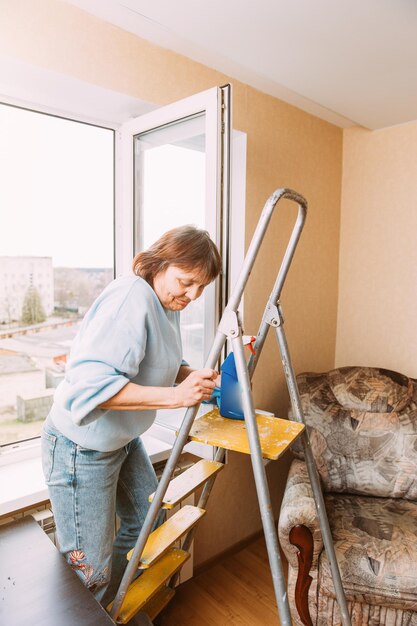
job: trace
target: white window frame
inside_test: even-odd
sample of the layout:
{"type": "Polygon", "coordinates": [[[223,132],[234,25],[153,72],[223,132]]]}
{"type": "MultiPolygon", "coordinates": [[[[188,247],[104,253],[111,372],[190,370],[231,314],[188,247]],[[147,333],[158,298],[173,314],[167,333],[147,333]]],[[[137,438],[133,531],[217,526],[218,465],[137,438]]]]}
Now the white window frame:
{"type": "MultiPolygon", "coordinates": [[[[0,103],[12,106],[36,113],[43,114],[69,121],[80,123],[105,129],[113,132],[114,178],[114,189],[115,187],[115,170],[116,166],[115,157],[116,133],[121,124],[105,123],[90,116],[83,116],[78,113],[74,113],[61,111],[55,107],[28,101],[2,94],[0,94],[0,103]]],[[[0,445],[0,469],[13,463],[17,463],[35,459],[40,457],[40,436],[6,444],[0,445]]],[[[114,232],[113,239],[113,273],[115,277],[116,259],[115,249],[116,241],[116,204],[114,200],[113,213],[114,232]]]]}
{"type": "MultiPolygon", "coordinates": [[[[205,226],[221,251],[223,264],[222,278],[209,286],[206,290],[205,301],[204,354],[207,355],[213,341],[221,312],[226,303],[228,287],[226,278],[231,276],[230,248],[231,244],[231,228],[233,224],[230,207],[231,191],[231,151],[230,147],[231,129],[231,85],[209,89],[155,110],[123,124],[117,134],[116,153],[116,163],[123,163],[123,167],[116,168],[116,207],[118,228],[116,238],[116,274],[120,276],[130,272],[132,258],[134,254],[134,205],[135,201],[134,192],[135,177],[134,158],[134,141],[137,136],[204,113],[205,133],[206,173],[205,226]]],[[[172,444],[175,438],[175,431],[182,421],[185,410],[171,411],[170,424],[157,417],[149,432],[152,436],[172,444]]],[[[213,458],[213,447],[194,443],[188,444],[187,449],[199,456],[213,458]]],[[[211,408],[202,404],[199,413],[205,412],[211,408]]],[[[237,233],[244,233],[238,228],[237,233]]]]}
{"type": "MultiPolygon", "coordinates": [[[[119,180],[121,175],[120,166],[121,152],[120,135],[121,123],[96,119],[90,111],[84,115],[79,113],[61,109],[61,105],[55,106],[0,94],[0,101],[6,104],[72,121],[88,124],[114,131],[115,135],[114,140],[115,205],[114,210],[114,268],[115,276],[121,275],[130,265],[133,255],[133,218],[132,209],[128,210],[128,205],[120,192],[119,180]]],[[[244,257],[245,205],[246,159],[246,133],[233,131],[232,140],[234,156],[232,162],[232,187],[231,194],[232,200],[230,241],[223,242],[223,248],[230,247],[229,267],[223,269],[230,272],[229,292],[236,279],[244,257]]],[[[31,467],[37,471],[40,458],[40,436],[23,441],[7,444],[0,448],[0,472],[7,471],[7,476],[15,475],[15,471],[21,464],[20,472],[26,467],[26,463],[37,463],[31,467]]],[[[23,506],[35,505],[47,497],[46,488],[27,484],[26,478],[21,478],[27,489],[23,506]]],[[[157,438],[156,448],[159,442],[172,444],[175,435],[173,431],[156,427],[155,433],[149,433],[149,439],[157,438]]],[[[192,98],[195,104],[204,97],[204,92],[192,98]]],[[[207,450],[201,445],[200,452],[201,456],[206,456],[207,450]]],[[[173,112],[177,107],[177,102],[171,105],[173,112]]],[[[157,110],[152,112],[157,120],[157,110]]],[[[145,103],[139,103],[138,108],[142,107],[145,103]]],[[[220,241],[220,231],[216,237],[220,241]]],[[[222,193],[219,188],[215,194],[222,193]]],[[[119,110],[115,118],[120,116],[119,110]]]]}
{"type": "MultiPolygon", "coordinates": [[[[215,87],[159,108],[123,124],[116,134],[116,164],[123,164],[121,168],[116,166],[116,277],[130,273],[132,260],[135,253],[134,246],[134,139],[138,135],[202,113],[205,115],[206,163],[206,178],[205,217],[206,227],[214,241],[220,246],[222,239],[222,211],[229,211],[224,205],[219,167],[222,153],[222,113],[223,101],[222,88],[215,87]]],[[[217,281],[206,289],[205,325],[204,334],[204,351],[207,355],[208,347],[213,339],[218,320],[219,311],[213,305],[213,301],[218,302],[220,297],[219,282],[217,281]]]]}
{"type": "MultiPolygon", "coordinates": [[[[132,211],[134,204],[133,189],[133,138],[139,134],[193,115],[197,113],[206,113],[206,121],[207,161],[206,178],[207,182],[206,211],[214,216],[219,202],[220,189],[217,182],[217,168],[219,145],[217,130],[219,122],[219,88],[214,88],[167,105],[128,121],[119,128],[116,133],[116,219],[117,223],[116,234],[116,277],[130,272],[132,259],[134,254],[134,225],[132,217],[132,211]],[[122,162],[124,167],[118,167],[122,162]],[[215,159],[211,158],[215,154],[215,159]]],[[[213,222],[210,226],[210,231],[216,241],[219,235],[213,222]]]]}

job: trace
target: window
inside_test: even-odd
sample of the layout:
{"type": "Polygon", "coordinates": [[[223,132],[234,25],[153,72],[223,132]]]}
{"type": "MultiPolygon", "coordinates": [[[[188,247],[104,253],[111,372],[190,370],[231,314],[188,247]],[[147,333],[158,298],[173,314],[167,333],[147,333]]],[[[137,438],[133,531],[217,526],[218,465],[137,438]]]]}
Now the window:
{"type": "MultiPolygon", "coordinates": [[[[233,197],[239,210],[232,213],[229,221],[228,154],[230,92],[227,87],[212,89],[129,121],[117,131],[92,124],[75,121],[6,104],[0,104],[0,208],[3,227],[0,231],[0,446],[37,437],[52,400],[54,389],[62,378],[67,355],[81,319],[92,301],[114,277],[130,272],[133,255],[175,224],[190,222],[207,229],[222,251],[224,263],[223,274],[232,276],[231,285],[243,259],[246,137],[241,133],[233,133],[233,197]],[[231,226],[233,255],[232,264],[228,262],[229,222],[231,226]]],[[[218,281],[206,290],[205,297],[190,306],[182,320],[184,355],[194,367],[204,364],[226,297],[226,285],[218,281]]],[[[165,413],[157,417],[158,424],[175,429],[179,416],[165,413]]]]}
{"type": "MultiPolygon", "coordinates": [[[[134,219],[135,252],[146,248],[166,231],[181,224],[191,224],[205,229],[205,179],[206,165],[204,116],[200,115],[173,124],[137,135],[134,140],[135,151],[134,219]]],[[[204,364],[204,314],[206,293],[201,298],[189,304],[181,315],[181,325],[184,354],[192,367],[201,368],[204,364]]]]}
{"type": "MultiPolygon", "coordinates": [[[[130,236],[125,229],[125,245],[119,247],[126,251],[130,239],[134,254],[149,245],[162,234],[175,226],[190,223],[207,230],[223,254],[223,277],[206,288],[202,298],[190,304],[181,315],[181,326],[184,357],[195,368],[203,367],[213,340],[220,313],[225,304],[225,278],[228,272],[229,214],[229,190],[230,86],[208,90],[154,111],[129,122],[122,127],[120,148],[123,173],[119,180],[119,197],[123,197],[123,206],[128,213],[124,224],[131,224],[130,236]]],[[[156,424],[176,429],[185,411],[158,411],[156,424]]]]}
{"type": "Polygon", "coordinates": [[[53,390],[62,378],[67,354],[82,317],[90,304],[114,275],[114,130],[36,112],[0,103],[0,209],[1,213],[0,246],[0,446],[38,436],[52,401],[53,390]]]}

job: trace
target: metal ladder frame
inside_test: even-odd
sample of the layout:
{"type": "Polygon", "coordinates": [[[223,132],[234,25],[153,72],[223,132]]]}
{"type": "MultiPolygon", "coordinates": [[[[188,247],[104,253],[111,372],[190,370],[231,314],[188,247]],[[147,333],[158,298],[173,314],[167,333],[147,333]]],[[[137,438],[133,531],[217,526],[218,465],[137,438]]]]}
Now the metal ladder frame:
{"type": "MultiPolygon", "coordinates": [[[[291,189],[278,189],[270,196],[265,204],[243,263],[239,277],[220,321],[213,344],[205,364],[206,368],[215,369],[226,340],[230,339],[235,358],[237,374],[242,396],[243,410],[250,448],[250,453],[276,599],[281,626],[292,626],[291,617],[280,555],[278,537],[272,510],[271,501],[259,437],[251,390],[251,381],[270,327],[275,331],[295,421],[305,424],[300,398],[283,327],[284,321],[279,299],[307,215],[307,202],[301,195],[291,189]],[[265,309],[254,347],[255,355],[246,363],[242,339],[243,332],[237,309],[277,202],[285,198],[298,204],[298,215],[273,288],[265,309]]],[[[136,572],[144,547],[160,509],[172,475],[189,435],[199,407],[198,405],[187,410],[169,458],[166,465],[113,603],[111,617],[116,621],[128,588],[136,572]]],[[[306,427],[301,438],[310,481],[315,501],[325,548],[329,562],[343,626],[350,626],[351,624],[326,512],[320,481],[312,453],[306,427]]],[[[206,486],[200,499],[199,506],[206,503],[214,478],[206,486]]],[[[192,530],[185,539],[184,549],[190,546],[193,534],[192,530]]],[[[224,451],[218,450],[216,459],[220,460],[224,451]]]]}

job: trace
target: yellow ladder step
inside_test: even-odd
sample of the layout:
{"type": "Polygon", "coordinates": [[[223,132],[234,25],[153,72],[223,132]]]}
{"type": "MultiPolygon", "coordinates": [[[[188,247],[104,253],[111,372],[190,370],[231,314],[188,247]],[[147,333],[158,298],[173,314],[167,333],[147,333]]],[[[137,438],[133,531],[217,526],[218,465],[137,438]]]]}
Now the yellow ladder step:
{"type": "Polygon", "coordinates": [[[152,622],[159,614],[168,604],[175,595],[175,590],[169,587],[164,586],[151,600],[142,607],[141,611],[146,613],[152,622]]]}
{"type": "MultiPolygon", "coordinates": [[[[168,550],[170,546],[174,543],[190,530],[199,520],[205,514],[205,510],[191,505],[186,505],[173,515],[165,522],[150,534],[144,548],[139,565],[139,569],[147,569],[168,550]]],[[[127,559],[130,560],[133,550],[127,554],[127,559]]]]}
{"type": "MultiPolygon", "coordinates": [[[[190,554],[182,550],[176,548],[172,548],[150,568],[144,571],[129,587],[125,597],[118,617],[117,618],[117,623],[126,624],[164,587],[166,582],[180,569],[190,556],[190,554]]],[[[112,604],[106,608],[110,612],[112,608],[112,604]]]]}
{"type": "MultiPolygon", "coordinates": [[[[245,422],[221,417],[218,409],[214,409],[195,421],[190,431],[189,440],[195,441],[243,453],[250,454],[249,445],[245,422]]],[[[277,460],[304,430],[303,424],[265,415],[256,414],[259,434],[263,458],[277,460]]]]}
{"type": "MultiPolygon", "coordinates": [[[[162,508],[171,509],[196,490],[196,489],[224,467],[222,463],[210,460],[202,459],[171,481],[163,500],[162,508]]],[[[154,494],[149,495],[149,501],[152,502],[154,494]]]]}

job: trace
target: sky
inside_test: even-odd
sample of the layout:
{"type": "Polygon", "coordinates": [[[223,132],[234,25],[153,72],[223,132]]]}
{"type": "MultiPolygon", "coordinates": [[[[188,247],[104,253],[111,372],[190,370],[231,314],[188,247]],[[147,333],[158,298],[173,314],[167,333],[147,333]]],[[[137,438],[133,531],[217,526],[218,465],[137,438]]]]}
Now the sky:
{"type": "Polygon", "coordinates": [[[54,267],[113,267],[113,131],[0,104],[0,256],[52,256],[54,267]]]}
{"type": "Polygon", "coordinates": [[[205,228],[205,153],[172,145],[162,145],[146,151],[144,155],[143,168],[144,185],[141,200],[145,217],[143,221],[143,245],[145,249],[166,231],[180,224],[192,224],[200,228],[205,228]]]}
{"type": "MultiPolygon", "coordinates": [[[[114,161],[113,131],[93,126],[0,104],[0,256],[50,256],[54,267],[113,267],[114,251],[113,231],[114,227],[114,161]]],[[[137,225],[143,229],[142,243],[146,248],[164,232],[179,224],[192,223],[200,227],[205,226],[206,156],[200,145],[193,149],[180,144],[183,138],[204,133],[204,119],[195,121],[180,123],[175,127],[175,136],[165,137],[163,132],[155,131],[156,140],[143,144],[143,158],[136,161],[136,167],[142,167],[139,201],[143,216],[137,225]]]]}

